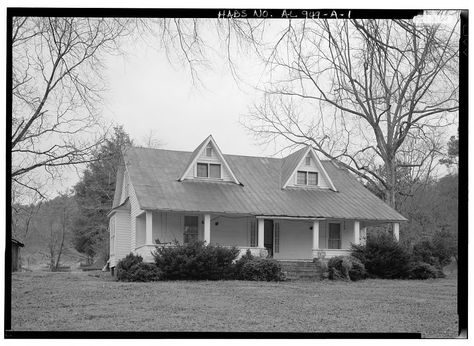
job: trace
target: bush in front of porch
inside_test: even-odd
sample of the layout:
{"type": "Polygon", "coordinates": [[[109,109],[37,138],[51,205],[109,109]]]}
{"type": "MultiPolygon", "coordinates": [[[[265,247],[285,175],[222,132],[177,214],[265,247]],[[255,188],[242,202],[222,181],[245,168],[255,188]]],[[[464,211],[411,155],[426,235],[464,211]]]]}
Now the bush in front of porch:
{"type": "Polygon", "coordinates": [[[230,248],[211,244],[206,245],[202,240],[188,244],[181,244],[176,241],[173,247],[166,247],[158,248],[153,254],[156,266],[162,271],[162,278],[165,280],[223,280],[234,279],[234,272],[233,263],[239,254],[239,250],[234,247],[230,248]]]}
{"type": "Polygon", "coordinates": [[[430,243],[423,242],[415,245],[412,252],[407,245],[401,244],[397,241],[390,234],[383,233],[375,235],[369,236],[365,245],[352,245],[352,256],[359,259],[365,266],[369,275],[374,278],[393,279],[423,279],[444,277],[438,258],[435,256],[430,243]]]}
{"type": "Polygon", "coordinates": [[[156,281],[160,280],[161,276],[161,271],[153,264],[143,262],[143,258],[141,256],[131,253],[117,263],[117,280],[121,281],[134,282],[143,282],[156,281]]]}
{"type": "Polygon", "coordinates": [[[236,262],[239,251],[236,247],[230,248],[211,244],[207,245],[203,242],[196,242],[182,245],[176,242],[174,247],[168,247],[158,248],[153,254],[156,263],[144,263],[142,257],[131,253],[119,262],[117,266],[117,280],[122,281],[133,281],[140,282],[164,280],[238,280],[261,281],[281,281],[285,279],[280,265],[276,260],[264,258],[254,257],[249,251],[236,262]]]}
{"type": "Polygon", "coordinates": [[[328,275],[329,279],[335,280],[339,279],[356,281],[361,280],[367,278],[367,272],[363,263],[358,259],[352,256],[337,256],[330,259],[327,264],[328,275]]]}
{"type": "Polygon", "coordinates": [[[235,278],[240,280],[261,281],[285,281],[285,276],[282,272],[281,265],[276,260],[265,258],[254,257],[248,249],[246,253],[234,265],[235,278]]]}

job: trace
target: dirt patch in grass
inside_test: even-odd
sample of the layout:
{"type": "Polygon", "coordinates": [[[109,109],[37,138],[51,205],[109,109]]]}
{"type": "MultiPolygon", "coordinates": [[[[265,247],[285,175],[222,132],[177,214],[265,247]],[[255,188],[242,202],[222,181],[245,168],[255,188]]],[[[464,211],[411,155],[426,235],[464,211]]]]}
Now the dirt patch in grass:
{"type": "Polygon", "coordinates": [[[280,283],[228,281],[129,283],[116,282],[109,274],[96,272],[76,273],[14,273],[12,280],[12,330],[122,331],[195,331],[244,332],[410,332],[421,333],[423,337],[453,337],[457,336],[456,287],[456,278],[420,281],[396,280],[367,280],[353,283],[328,281],[314,282],[284,282],[280,283]]]}

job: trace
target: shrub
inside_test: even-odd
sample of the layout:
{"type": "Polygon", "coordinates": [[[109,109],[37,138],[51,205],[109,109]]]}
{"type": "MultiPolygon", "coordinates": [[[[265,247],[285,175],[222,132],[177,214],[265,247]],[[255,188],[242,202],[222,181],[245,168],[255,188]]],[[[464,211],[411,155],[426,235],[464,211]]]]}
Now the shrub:
{"type": "Polygon", "coordinates": [[[211,244],[206,245],[201,241],[183,245],[176,242],[174,247],[168,247],[158,248],[153,254],[156,265],[162,272],[162,278],[168,280],[211,280],[234,279],[234,273],[233,262],[239,254],[239,250],[235,247],[229,248],[211,244]]]}
{"type": "Polygon", "coordinates": [[[156,281],[160,280],[161,276],[161,272],[159,268],[157,268],[155,264],[142,262],[132,266],[127,273],[126,277],[121,281],[139,282],[143,282],[156,281]]]}
{"type": "Polygon", "coordinates": [[[279,263],[275,260],[266,258],[254,258],[245,260],[241,267],[238,277],[243,280],[260,281],[280,281],[284,280],[284,275],[281,271],[281,267],[279,263]]]}
{"type": "Polygon", "coordinates": [[[333,280],[340,279],[351,280],[355,281],[367,278],[367,273],[365,267],[362,262],[358,259],[354,257],[344,256],[338,256],[330,259],[327,264],[328,270],[328,277],[333,280]]]}
{"type": "Polygon", "coordinates": [[[249,261],[253,260],[255,258],[251,253],[249,249],[247,249],[246,253],[243,255],[242,255],[240,259],[235,262],[234,267],[234,277],[238,279],[239,278],[240,278],[243,265],[249,261]]]}
{"type": "Polygon", "coordinates": [[[439,268],[441,267],[439,259],[435,253],[436,251],[433,244],[430,240],[424,240],[417,243],[413,246],[413,262],[423,262],[432,266],[439,268]]]}
{"type": "Polygon", "coordinates": [[[384,233],[368,237],[365,245],[352,245],[352,256],[358,259],[364,264],[365,268],[370,276],[375,277],[391,279],[408,277],[410,258],[410,254],[406,247],[400,244],[391,235],[384,233]]]}
{"type": "Polygon", "coordinates": [[[414,262],[410,265],[409,274],[409,278],[412,279],[423,279],[421,280],[435,278],[444,276],[440,270],[434,266],[424,262],[414,262]]]}
{"type": "Polygon", "coordinates": [[[118,262],[116,267],[117,275],[117,279],[120,281],[129,281],[128,276],[132,267],[133,266],[143,262],[143,258],[141,256],[131,253],[126,256],[126,257],[122,259],[118,262]]]}

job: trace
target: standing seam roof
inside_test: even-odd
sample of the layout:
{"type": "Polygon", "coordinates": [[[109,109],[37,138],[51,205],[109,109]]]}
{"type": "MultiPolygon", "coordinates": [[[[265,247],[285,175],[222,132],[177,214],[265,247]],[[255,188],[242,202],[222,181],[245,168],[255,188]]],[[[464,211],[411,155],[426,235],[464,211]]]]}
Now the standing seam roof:
{"type": "Polygon", "coordinates": [[[232,155],[224,155],[237,178],[243,185],[226,182],[197,181],[189,180],[179,181],[177,180],[192,156],[191,152],[141,148],[129,148],[124,154],[125,161],[130,180],[134,187],[139,204],[142,209],[238,214],[351,219],[389,221],[406,221],[404,217],[369,191],[345,169],[337,167],[329,161],[320,161],[335,185],[337,192],[328,189],[306,188],[281,188],[284,168],[302,155],[299,151],[283,159],[232,155]]]}

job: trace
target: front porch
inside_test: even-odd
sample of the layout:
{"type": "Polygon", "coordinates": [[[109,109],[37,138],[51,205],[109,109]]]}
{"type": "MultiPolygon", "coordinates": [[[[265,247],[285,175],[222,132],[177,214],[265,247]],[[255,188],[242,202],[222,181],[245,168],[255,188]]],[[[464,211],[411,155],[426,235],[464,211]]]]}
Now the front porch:
{"type": "MultiPolygon", "coordinates": [[[[255,256],[274,258],[278,260],[305,261],[311,261],[315,258],[326,259],[337,256],[350,255],[350,244],[359,244],[365,242],[366,232],[366,227],[372,223],[362,220],[349,220],[314,218],[302,218],[271,216],[233,215],[167,212],[161,211],[145,211],[136,217],[132,248],[134,253],[141,255],[146,262],[152,262],[153,258],[151,254],[157,247],[172,246],[174,242],[185,243],[198,240],[203,241],[208,244],[218,244],[224,246],[234,246],[240,249],[240,255],[244,255],[248,249],[255,256]]],[[[394,223],[394,235],[398,240],[398,223],[394,223]]]]}

